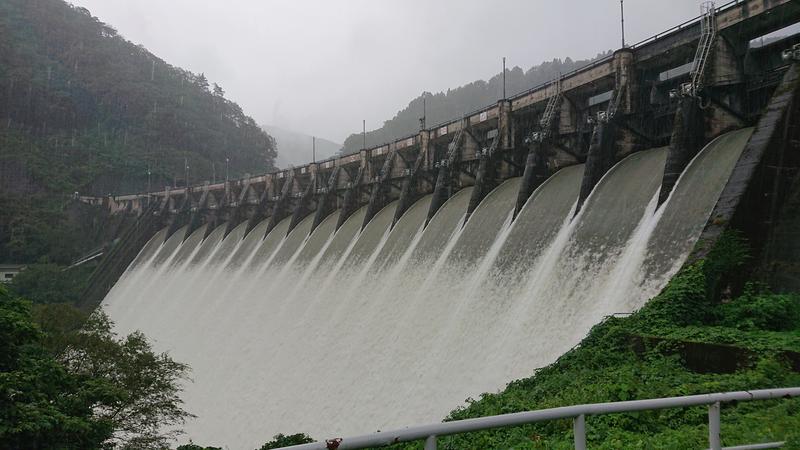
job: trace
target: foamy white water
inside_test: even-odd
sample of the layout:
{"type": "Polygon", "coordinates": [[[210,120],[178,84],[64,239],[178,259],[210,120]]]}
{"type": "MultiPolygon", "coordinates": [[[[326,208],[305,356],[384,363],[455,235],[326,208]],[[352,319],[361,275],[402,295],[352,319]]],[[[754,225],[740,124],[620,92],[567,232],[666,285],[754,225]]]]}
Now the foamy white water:
{"type": "Polygon", "coordinates": [[[529,375],[579,342],[590,328],[609,314],[635,311],[660,290],[678,269],[698,237],[752,130],[732,132],[712,142],[690,163],[665,205],[655,209],[666,153],[665,148],[636,153],[620,162],[600,181],[577,215],[573,214],[584,166],[563,168],[537,189],[514,221],[510,220],[520,180],[510,179],[489,194],[464,224],[471,187],[455,193],[424,228],[430,196],[422,197],[390,228],[396,202],[386,206],[361,230],[365,209],[357,211],[336,231],[337,210],[310,233],[312,217],[307,217],[290,234],[288,218],[265,235],[267,221],[247,233],[241,224],[224,237],[227,223],[207,234],[203,228],[186,237],[186,228],[170,237],[160,231],[143,250],[103,302],[120,331],[141,329],[163,350],[193,366],[195,383],[186,386],[186,406],[199,417],[187,425],[187,440],[239,449],[254,449],[277,433],[305,432],[317,438],[356,434],[439,420],[469,397],[503,388],[508,381],[529,375]]]}

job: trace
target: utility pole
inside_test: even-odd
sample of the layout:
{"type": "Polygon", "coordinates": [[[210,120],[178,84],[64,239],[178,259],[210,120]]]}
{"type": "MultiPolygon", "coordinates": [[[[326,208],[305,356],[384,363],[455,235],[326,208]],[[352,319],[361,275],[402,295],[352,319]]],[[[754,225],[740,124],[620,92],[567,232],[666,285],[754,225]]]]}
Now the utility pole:
{"type": "Polygon", "coordinates": [[[622,48],[626,48],[625,37],[624,16],[624,0],[620,0],[621,22],[621,30],[622,48]]]}
{"type": "Polygon", "coordinates": [[[312,162],[316,162],[315,151],[315,141],[316,139],[313,135],[312,138],[312,162]]]}
{"type": "Polygon", "coordinates": [[[506,98],[506,57],[502,57],[502,95],[503,93],[502,99],[505,100],[506,98]]]}
{"type": "Polygon", "coordinates": [[[423,92],[423,114],[421,118],[420,119],[420,131],[425,130],[426,126],[426,103],[427,93],[423,92]]]}
{"type": "Polygon", "coordinates": [[[362,149],[366,149],[366,133],[365,120],[362,120],[362,134],[363,142],[362,140],[363,145],[362,149]]]}
{"type": "Polygon", "coordinates": [[[149,193],[151,190],[151,167],[149,163],[148,162],[147,175],[147,192],[149,193]]]}
{"type": "Polygon", "coordinates": [[[227,156],[225,159],[226,164],[225,169],[225,178],[226,182],[229,181],[229,159],[227,156]]]}
{"type": "Polygon", "coordinates": [[[185,185],[188,189],[189,183],[189,171],[188,158],[185,158],[185,185]]]}

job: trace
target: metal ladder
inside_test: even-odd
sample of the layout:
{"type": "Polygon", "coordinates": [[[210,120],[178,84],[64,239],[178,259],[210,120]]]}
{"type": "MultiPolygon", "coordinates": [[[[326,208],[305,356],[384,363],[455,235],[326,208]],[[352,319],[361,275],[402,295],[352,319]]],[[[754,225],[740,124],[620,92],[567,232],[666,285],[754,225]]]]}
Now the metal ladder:
{"type": "Polygon", "coordinates": [[[555,89],[555,93],[551,96],[545,109],[544,113],[540,119],[540,123],[539,124],[546,136],[549,133],[554,116],[561,99],[562,90],[561,81],[561,74],[559,74],[554,83],[555,89]]]}
{"type": "Polygon", "coordinates": [[[690,91],[684,93],[692,96],[696,96],[703,86],[703,79],[710,55],[713,49],[717,34],[716,13],[716,9],[714,3],[710,1],[706,1],[701,4],[702,17],[700,22],[701,26],[701,35],[694,59],[693,69],[691,75],[691,80],[690,91]]]}
{"type": "Polygon", "coordinates": [[[448,166],[454,163],[455,159],[459,146],[460,141],[464,131],[466,127],[466,120],[465,117],[462,121],[461,126],[455,135],[448,147],[448,151],[447,158],[441,161],[440,165],[448,166]]]}

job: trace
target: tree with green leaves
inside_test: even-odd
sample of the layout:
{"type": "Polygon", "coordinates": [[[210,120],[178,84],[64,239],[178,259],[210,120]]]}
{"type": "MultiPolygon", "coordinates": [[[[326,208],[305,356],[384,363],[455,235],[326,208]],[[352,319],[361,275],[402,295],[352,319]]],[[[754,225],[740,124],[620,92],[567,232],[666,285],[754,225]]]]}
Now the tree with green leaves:
{"type": "Polygon", "coordinates": [[[312,438],[302,433],[288,435],[278,434],[273,437],[273,440],[266,443],[257,450],[264,450],[275,449],[293,445],[298,445],[308,443],[315,442],[312,438]]]}
{"type": "Polygon", "coordinates": [[[183,381],[188,381],[189,366],[172,360],[166,353],[156,354],[144,335],[138,331],[119,339],[112,329],[112,323],[103,311],[96,311],[88,319],[80,331],[67,336],[65,349],[57,358],[71,373],[92,379],[105,380],[121,393],[118,403],[94,410],[98,419],[111,423],[114,431],[111,441],[133,448],[162,448],[183,431],[179,428],[192,415],[185,411],[180,396],[183,381]]]}
{"type": "Polygon", "coordinates": [[[79,327],[80,313],[70,314],[65,305],[41,305],[35,315],[49,332],[35,322],[31,303],[12,296],[0,285],[0,448],[17,449],[60,448],[67,449],[112,448],[160,449],[167,446],[181,432],[180,428],[192,415],[185,411],[180,396],[182,383],[188,379],[189,367],[174,361],[166,354],[155,352],[142,334],[137,332],[120,339],[112,330],[112,324],[105,314],[96,311],[79,327]]]}

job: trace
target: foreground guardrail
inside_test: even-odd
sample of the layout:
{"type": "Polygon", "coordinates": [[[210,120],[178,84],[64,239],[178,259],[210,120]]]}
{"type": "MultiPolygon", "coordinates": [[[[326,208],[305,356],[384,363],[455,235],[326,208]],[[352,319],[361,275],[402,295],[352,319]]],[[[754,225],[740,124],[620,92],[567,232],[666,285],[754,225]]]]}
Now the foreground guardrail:
{"type": "MultiPolygon", "coordinates": [[[[330,439],[325,441],[287,447],[296,450],[342,450],[384,446],[396,443],[425,440],[424,450],[435,450],[437,446],[437,437],[552,420],[572,418],[573,422],[575,449],[586,450],[586,416],[708,405],[709,429],[709,445],[711,450],[722,450],[720,434],[720,407],[721,403],[800,397],[800,387],[792,388],[772,389],[706,394],[676,397],[578,405],[515,413],[410,427],[400,430],[380,432],[355,437],[330,439]]],[[[723,448],[730,450],[781,448],[785,442],[771,442],[723,448]]]]}

